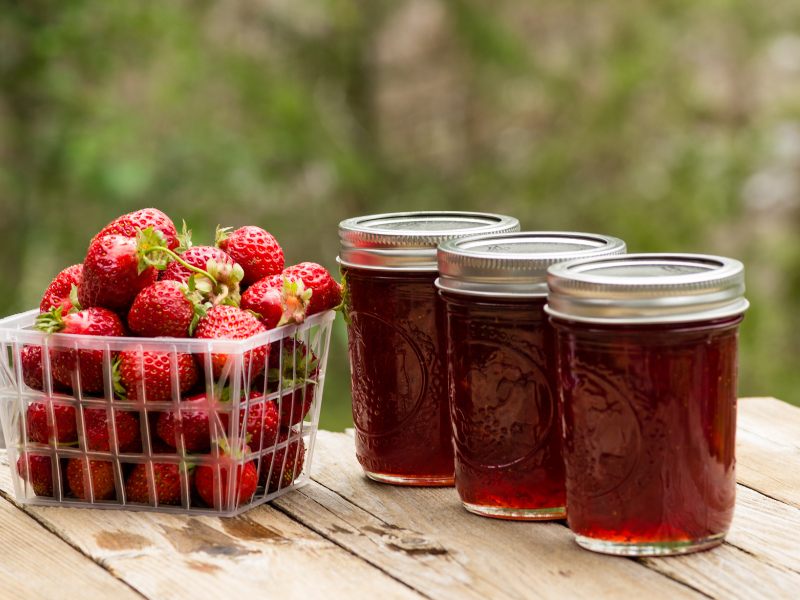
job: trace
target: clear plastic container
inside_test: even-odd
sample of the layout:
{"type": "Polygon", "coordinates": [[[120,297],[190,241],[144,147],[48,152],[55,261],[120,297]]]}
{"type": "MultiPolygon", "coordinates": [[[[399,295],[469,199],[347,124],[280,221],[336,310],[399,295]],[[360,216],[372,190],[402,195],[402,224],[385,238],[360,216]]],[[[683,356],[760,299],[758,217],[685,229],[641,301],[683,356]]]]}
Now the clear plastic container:
{"type": "Polygon", "coordinates": [[[198,515],[234,516],[308,483],[323,390],[333,311],[311,316],[302,325],[288,325],[242,340],[217,340],[169,338],[114,338],[61,334],[48,335],[31,329],[40,311],[34,310],[0,320],[0,410],[16,499],[26,504],[167,512],[198,515]],[[172,397],[148,401],[146,388],[137,400],[119,397],[114,390],[114,363],[122,351],[140,353],[143,362],[135,369],[141,377],[146,357],[156,354],[170,357],[172,397]],[[80,362],[91,358],[86,351],[94,351],[102,364],[104,392],[94,393],[80,392],[80,362]],[[192,356],[198,366],[198,383],[182,397],[178,387],[177,368],[185,353],[192,356]],[[72,390],[53,379],[52,358],[71,351],[78,355],[72,373],[72,390]],[[207,426],[208,451],[190,452],[189,427],[198,416],[207,426]],[[22,355],[39,351],[41,356],[41,391],[25,383],[31,374],[28,362],[23,370],[22,355]],[[179,501],[174,492],[170,503],[158,502],[157,479],[170,478],[180,486],[179,501]],[[146,482],[145,501],[132,501],[125,484],[134,470],[145,471],[138,487],[140,498],[146,482]],[[173,421],[176,447],[172,450],[156,432],[164,418],[173,421]],[[107,418],[107,445],[98,449],[93,423],[98,414],[107,418]],[[36,495],[33,480],[45,471],[52,473],[51,495],[36,495]],[[67,484],[68,470],[79,473],[83,463],[83,500],[67,484]],[[259,352],[267,353],[264,377],[252,372],[248,358],[259,352]],[[195,486],[202,474],[206,489],[212,489],[213,501],[205,502],[195,486]],[[130,437],[131,428],[139,428],[141,447],[120,441],[130,437]],[[213,377],[213,360],[228,355],[219,377],[213,377]],[[91,486],[86,476],[88,460],[96,480],[91,486]],[[265,410],[267,402],[274,402],[277,412],[265,410]],[[278,425],[272,429],[263,426],[270,419],[278,425]],[[256,487],[251,497],[243,490],[256,487]],[[30,433],[37,423],[37,439],[30,433]]]}

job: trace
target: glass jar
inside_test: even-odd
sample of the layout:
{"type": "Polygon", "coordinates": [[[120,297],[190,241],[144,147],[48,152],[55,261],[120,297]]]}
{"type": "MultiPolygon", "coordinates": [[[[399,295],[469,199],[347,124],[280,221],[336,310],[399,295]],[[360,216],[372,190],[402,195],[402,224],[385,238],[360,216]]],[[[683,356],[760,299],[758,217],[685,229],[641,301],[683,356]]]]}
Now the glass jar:
{"type": "Polygon", "coordinates": [[[644,254],[554,265],[547,274],[550,292],[546,309],[557,332],[560,398],[563,416],[568,522],[581,546],[602,553],[635,556],[682,554],[720,545],[732,521],[735,498],[735,447],[738,326],[749,303],[744,299],[744,272],[742,263],[728,258],[682,254],[644,254]]]}
{"type": "Polygon", "coordinates": [[[434,285],[437,274],[436,247],[440,242],[473,234],[517,231],[520,223],[511,217],[481,213],[451,212],[415,212],[367,216],[342,221],[339,228],[341,246],[339,258],[345,290],[345,316],[348,326],[352,400],[357,458],[369,477],[378,481],[404,485],[453,485],[454,469],[446,383],[443,305],[434,285]]]}
{"type": "Polygon", "coordinates": [[[546,270],[550,264],[581,257],[624,253],[626,245],[616,238],[582,233],[533,232],[491,235],[458,239],[440,244],[438,255],[440,293],[445,302],[447,322],[447,371],[455,457],[455,485],[465,509],[480,515],[505,519],[536,520],[556,519],[565,517],[564,469],[561,444],[560,416],[556,397],[555,336],[544,311],[547,291],[546,270]]]}

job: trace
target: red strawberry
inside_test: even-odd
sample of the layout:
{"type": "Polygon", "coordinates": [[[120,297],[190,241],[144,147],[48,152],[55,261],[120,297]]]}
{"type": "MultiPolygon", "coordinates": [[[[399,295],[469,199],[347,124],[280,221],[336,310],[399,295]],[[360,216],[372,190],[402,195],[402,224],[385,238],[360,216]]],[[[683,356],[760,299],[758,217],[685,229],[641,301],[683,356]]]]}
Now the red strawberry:
{"type": "Polygon", "coordinates": [[[191,325],[195,315],[195,304],[189,299],[179,283],[171,281],[159,281],[141,290],[135,298],[128,314],[128,325],[132,332],[145,337],[189,337],[191,325]]]}
{"type": "Polygon", "coordinates": [[[302,323],[305,317],[313,291],[309,289],[305,289],[305,285],[299,277],[294,276],[290,279],[281,274],[261,279],[245,291],[242,297],[241,307],[245,310],[250,310],[260,315],[262,323],[269,329],[288,323],[302,323]]]}
{"type": "Polygon", "coordinates": [[[17,461],[17,466],[18,472],[21,478],[29,480],[32,488],[36,496],[53,496],[53,479],[52,462],[50,457],[46,455],[31,453],[23,453],[17,461]]]}
{"type": "Polygon", "coordinates": [[[224,252],[216,247],[202,246],[196,246],[185,251],[180,257],[180,261],[176,260],[168,265],[161,279],[165,281],[174,281],[187,284],[192,292],[196,289],[199,295],[206,299],[214,306],[222,303],[238,306],[241,298],[239,284],[244,275],[242,268],[237,264],[224,252]],[[203,277],[203,273],[198,273],[197,269],[211,276],[213,280],[203,277]],[[195,276],[196,284],[192,284],[190,277],[195,276]],[[192,269],[186,268],[188,264],[192,269]]]}
{"type": "Polygon", "coordinates": [[[171,250],[178,248],[181,243],[179,236],[173,223],[166,214],[156,208],[146,208],[119,217],[105,227],[93,238],[92,242],[107,235],[119,235],[131,238],[135,238],[139,230],[143,231],[149,227],[163,234],[165,238],[165,245],[171,250]]]}
{"type": "MultiPolygon", "coordinates": [[[[35,390],[42,391],[44,390],[42,361],[41,356],[41,346],[26,346],[21,351],[21,360],[23,379],[26,385],[35,390]]],[[[63,393],[70,393],[72,388],[61,383],[57,380],[53,378],[51,382],[53,391],[63,393]]]]}
{"type": "MultiPolygon", "coordinates": [[[[276,491],[292,484],[302,471],[305,458],[305,443],[301,437],[278,449],[274,454],[275,458],[273,462],[273,452],[269,452],[263,456],[261,464],[261,471],[259,475],[259,485],[265,485],[269,477],[269,492],[276,491]]],[[[281,428],[278,440],[279,444],[288,440],[290,436],[294,436],[300,433],[295,429],[288,430],[281,428]]]]}
{"type": "MultiPolygon", "coordinates": [[[[118,370],[121,383],[125,389],[129,400],[145,399],[151,402],[167,402],[172,400],[173,389],[172,376],[172,364],[170,352],[138,351],[120,351],[118,370]]],[[[199,376],[199,371],[193,355],[181,353],[177,355],[177,371],[180,395],[185,393],[195,385],[199,376]]]]}
{"type": "MultiPolygon", "coordinates": [[[[234,494],[237,499],[237,505],[241,505],[249,500],[256,491],[258,475],[254,461],[250,461],[245,464],[237,466],[236,473],[235,489],[234,494]]],[[[214,492],[215,469],[211,466],[201,465],[196,468],[196,484],[197,490],[202,499],[210,506],[219,509],[219,504],[215,503],[214,492]]],[[[217,484],[223,506],[226,502],[228,490],[228,468],[220,466],[217,484]]]]}
{"type": "MultiPolygon", "coordinates": [[[[233,306],[221,305],[209,310],[206,317],[199,320],[195,334],[195,338],[206,339],[227,339],[242,340],[266,331],[266,327],[251,313],[233,306]]],[[[249,373],[251,381],[263,370],[269,349],[268,345],[263,345],[245,353],[243,363],[245,373],[249,373]]],[[[214,379],[219,377],[228,359],[228,354],[211,354],[214,379]]]]}
{"type": "Polygon", "coordinates": [[[282,249],[272,235],[259,227],[251,226],[245,226],[228,235],[228,228],[223,229],[217,228],[217,245],[244,269],[244,277],[242,281],[243,285],[250,285],[267,276],[280,274],[284,267],[284,257],[282,249]]]}
{"type": "MultiPolygon", "coordinates": [[[[313,352],[309,350],[303,342],[294,338],[283,339],[282,375],[279,369],[279,361],[273,357],[267,376],[267,391],[271,393],[278,391],[281,377],[283,390],[291,390],[283,394],[280,402],[281,426],[288,427],[297,424],[303,420],[308,413],[314,397],[319,370],[319,363],[313,352]],[[298,389],[292,390],[296,385],[298,389]]],[[[271,348],[271,356],[277,357],[280,342],[274,342],[271,348]]]]}
{"type": "MultiPolygon", "coordinates": [[[[117,337],[124,336],[125,330],[118,316],[105,308],[93,307],[62,316],[62,309],[58,308],[37,318],[35,328],[48,333],[59,332],[72,334],[117,337]]],[[[65,385],[72,387],[74,370],[79,367],[81,389],[86,392],[99,393],[104,391],[103,372],[103,350],[93,350],[59,349],[55,343],[50,352],[52,374],[55,379],[65,385]]],[[[117,356],[112,351],[112,357],[117,356]]]]}
{"type": "MultiPolygon", "coordinates": [[[[199,269],[205,270],[209,260],[214,260],[219,266],[224,265],[234,266],[235,262],[228,254],[218,248],[211,246],[194,246],[181,254],[181,259],[190,265],[199,269]]],[[[186,283],[193,272],[176,261],[169,264],[163,274],[162,280],[170,280],[182,283],[186,283]]]]}
{"type": "MultiPolygon", "coordinates": [[[[246,413],[245,408],[241,408],[239,422],[240,434],[247,438],[249,446],[255,450],[265,449],[275,444],[278,433],[278,412],[275,404],[272,400],[260,401],[262,394],[253,391],[250,398],[251,403],[247,415],[247,424],[243,433],[242,430],[246,413]]],[[[221,414],[223,426],[228,426],[228,414],[221,414]]],[[[228,402],[224,398],[225,394],[223,394],[223,401],[228,402]]]]}
{"type": "Polygon", "coordinates": [[[78,286],[80,282],[83,265],[79,264],[67,268],[60,272],[48,287],[44,295],[40,304],[40,313],[46,313],[59,306],[63,306],[63,312],[67,313],[72,306],[70,298],[70,293],[73,285],[78,286]]]}
{"type": "Polygon", "coordinates": [[[240,307],[245,310],[249,310],[259,314],[261,321],[267,329],[275,328],[280,320],[285,309],[282,295],[283,285],[283,275],[273,275],[262,279],[250,286],[242,295],[240,307]]]}
{"type": "Polygon", "coordinates": [[[137,295],[141,290],[157,281],[158,272],[155,266],[146,263],[146,256],[141,247],[144,239],[149,244],[157,246],[163,242],[155,237],[148,237],[153,232],[149,232],[140,240],[119,235],[109,235],[97,238],[90,244],[83,266],[83,271],[78,288],[78,298],[82,307],[100,306],[115,311],[125,311],[129,309],[137,295]]]}
{"type": "MultiPolygon", "coordinates": [[[[110,449],[108,413],[106,409],[87,409],[83,412],[86,431],[86,444],[89,450],[109,451],[110,449]]],[[[115,409],[114,420],[116,425],[117,441],[120,448],[136,448],[136,440],[141,438],[141,432],[139,424],[139,414],[115,409]]]]}
{"type": "Polygon", "coordinates": [[[48,426],[46,405],[42,403],[34,403],[29,405],[27,411],[27,429],[30,440],[43,444],[48,444],[51,438],[55,437],[58,444],[67,445],[74,445],[78,439],[75,407],[52,402],[55,421],[55,432],[48,426]]]}
{"type": "MultiPolygon", "coordinates": [[[[186,452],[192,452],[196,453],[205,452],[210,448],[211,440],[211,428],[209,420],[209,409],[204,408],[195,410],[189,410],[181,409],[180,414],[180,421],[176,423],[174,414],[171,410],[160,414],[156,428],[158,435],[169,445],[178,448],[181,434],[182,435],[186,452]]],[[[201,402],[206,400],[206,393],[193,396],[183,399],[187,402],[201,402]]],[[[227,421],[222,422],[223,427],[227,426],[227,421]]]]}
{"type": "Polygon", "coordinates": [[[66,472],[69,486],[73,493],[80,499],[87,499],[85,484],[89,479],[94,495],[94,501],[112,499],[116,494],[114,478],[114,471],[112,463],[107,461],[91,460],[88,473],[84,459],[74,458],[69,460],[66,472]]]}
{"type": "Polygon", "coordinates": [[[308,309],[306,313],[309,316],[334,308],[340,304],[342,291],[340,284],[335,281],[327,270],[319,264],[309,262],[305,262],[300,264],[286,268],[283,273],[289,280],[295,275],[302,280],[306,287],[313,290],[308,309]]]}
{"type": "MultiPolygon", "coordinates": [[[[182,504],[180,465],[171,463],[153,463],[155,488],[158,504],[171,505],[178,505],[182,504]]],[[[126,480],[125,485],[126,498],[128,502],[149,503],[149,491],[147,479],[147,464],[140,463],[135,466],[126,480]]]]}

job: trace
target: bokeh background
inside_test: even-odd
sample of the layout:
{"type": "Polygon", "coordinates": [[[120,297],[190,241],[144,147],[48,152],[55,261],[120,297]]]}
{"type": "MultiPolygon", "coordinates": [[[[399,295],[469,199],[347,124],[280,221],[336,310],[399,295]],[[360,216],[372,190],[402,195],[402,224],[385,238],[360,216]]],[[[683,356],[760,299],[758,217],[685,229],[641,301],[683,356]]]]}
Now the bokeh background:
{"type": "MultiPolygon", "coordinates": [[[[0,254],[3,266],[0,317],[37,306],[47,284],[63,268],[83,260],[90,238],[114,217],[150,205],[191,226],[196,244],[212,244],[215,225],[258,225],[272,232],[283,246],[288,264],[314,260],[336,273],[337,223],[344,218],[371,213],[432,208],[500,212],[518,217],[524,229],[591,231],[621,237],[633,251],[682,251],[724,254],[744,261],[751,308],[741,330],[740,395],[772,395],[800,405],[800,3],[790,0],[337,0],[236,0],[107,2],[103,0],[0,0],[0,254]]],[[[338,318],[322,412],[322,427],[339,430],[351,424],[345,329],[338,318]]]]}

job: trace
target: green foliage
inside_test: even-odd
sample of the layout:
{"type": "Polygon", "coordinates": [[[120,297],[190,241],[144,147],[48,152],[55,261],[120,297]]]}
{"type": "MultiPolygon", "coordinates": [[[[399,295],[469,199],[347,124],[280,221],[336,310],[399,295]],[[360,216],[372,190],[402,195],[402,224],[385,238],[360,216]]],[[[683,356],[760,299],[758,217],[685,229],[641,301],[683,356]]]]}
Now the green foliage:
{"type": "MultiPolygon", "coordinates": [[[[213,245],[215,227],[254,224],[270,230],[283,246],[289,264],[313,259],[335,272],[338,221],[357,214],[433,208],[492,211],[517,216],[526,229],[595,231],[623,237],[631,251],[691,251],[732,255],[746,262],[752,307],[742,328],[741,394],[772,395],[800,404],[800,343],[794,333],[800,326],[800,246],[797,241],[798,197],[784,205],[745,202],[754,175],[776,169],[776,131],[800,118],[800,80],[771,66],[782,35],[791,51],[800,7],[782,0],[768,4],[731,0],[684,1],[474,0],[312,0],[300,3],[240,3],[222,0],[196,3],[0,0],[0,235],[10,289],[0,300],[0,315],[36,306],[44,287],[61,268],[82,261],[90,238],[115,216],[153,205],[194,229],[194,244],[213,245]]],[[[322,426],[339,428],[349,424],[349,379],[344,326],[336,324],[322,426]]],[[[799,165],[797,155],[779,164],[789,173],[799,165]]]]}

